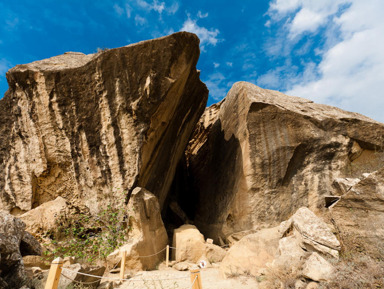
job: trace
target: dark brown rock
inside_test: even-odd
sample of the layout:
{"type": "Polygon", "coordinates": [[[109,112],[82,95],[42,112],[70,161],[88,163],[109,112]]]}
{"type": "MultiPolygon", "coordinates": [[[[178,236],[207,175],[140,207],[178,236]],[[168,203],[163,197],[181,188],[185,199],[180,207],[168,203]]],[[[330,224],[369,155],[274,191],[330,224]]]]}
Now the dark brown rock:
{"type": "Polygon", "coordinates": [[[11,215],[5,211],[0,211],[0,282],[1,288],[20,288],[27,278],[22,259],[22,257],[25,252],[41,252],[41,247],[35,239],[28,233],[24,231],[25,225],[21,220],[11,215]]]}
{"type": "Polygon", "coordinates": [[[199,55],[199,39],[191,33],[181,32],[169,36],[94,54],[70,53],[12,68],[7,74],[9,89],[4,98],[0,100],[0,190],[0,207],[17,215],[61,196],[73,204],[85,205],[94,213],[100,206],[125,197],[123,190],[130,193],[136,185],[146,188],[158,196],[161,207],[166,198],[178,162],[182,155],[193,128],[204,110],[208,94],[207,88],[200,80],[196,65],[199,55]]]}

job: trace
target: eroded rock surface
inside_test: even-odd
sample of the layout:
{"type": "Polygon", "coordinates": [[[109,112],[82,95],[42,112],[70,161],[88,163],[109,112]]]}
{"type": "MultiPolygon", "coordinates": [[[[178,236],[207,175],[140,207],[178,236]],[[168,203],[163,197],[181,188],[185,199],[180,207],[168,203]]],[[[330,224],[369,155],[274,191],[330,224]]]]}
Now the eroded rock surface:
{"type": "Polygon", "coordinates": [[[288,273],[297,278],[303,277],[316,281],[329,280],[335,268],[324,258],[337,260],[339,255],[340,244],[336,237],[326,223],[307,208],[303,207],[298,210],[291,218],[275,227],[261,230],[256,233],[247,235],[231,247],[220,266],[220,270],[225,277],[244,275],[249,275],[257,276],[264,275],[264,272],[268,271],[269,275],[279,275],[283,276],[288,273]]]}
{"type": "Polygon", "coordinates": [[[359,172],[359,168],[369,159],[373,165],[379,165],[378,161],[380,154],[376,154],[383,146],[384,125],[380,123],[356,113],[347,112],[337,108],[312,102],[302,98],[288,96],[278,92],[262,89],[250,83],[241,82],[235,84],[222,102],[206,109],[195,130],[186,154],[184,187],[190,187],[190,191],[196,193],[190,197],[179,197],[182,207],[186,212],[192,207],[190,217],[205,236],[217,240],[220,236],[224,239],[234,233],[274,226],[287,219],[300,207],[307,207],[317,213],[325,207],[324,195],[338,194],[331,185],[337,177],[351,177],[359,172]]]}
{"type": "Polygon", "coordinates": [[[121,258],[121,251],[126,251],[126,268],[133,271],[148,270],[154,270],[158,264],[164,260],[165,256],[165,248],[168,243],[168,238],[167,233],[160,215],[160,206],[156,197],[151,193],[143,188],[135,188],[132,194],[130,202],[128,206],[129,222],[129,240],[127,244],[116,250],[107,257],[107,261],[111,268],[120,262],[121,258]]]}
{"type": "Polygon", "coordinates": [[[107,50],[96,54],[69,53],[24,65],[18,65],[7,72],[9,88],[4,98],[0,100],[0,208],[18,215],[37,207],[60,196],[74,204],[84,204],[94,213],[111,199],[118,198],[123,190],[130,192],[136,186],[146,187],[158,197],[161,206],[166,198],[176,167],[194,126],[204,110],[208,94],[207,88],[199,79],[199,74],[195,67],[199,56],[199,39],[191,33],[182,32],[165,37],[119,48],[107,50]]]}
{"type": "Polygon", "coordinates": [[[332,219],[340,233],[340,238],[343,244],[344,248],[346,254],[352,254],[356,252],[362,252],[369,255],[375,259],[381,259],[384,253],[384,168],[367,175],[349,189],[348,193],[342,196],[339,201],[329,208],[329,212],[332,219]]]}

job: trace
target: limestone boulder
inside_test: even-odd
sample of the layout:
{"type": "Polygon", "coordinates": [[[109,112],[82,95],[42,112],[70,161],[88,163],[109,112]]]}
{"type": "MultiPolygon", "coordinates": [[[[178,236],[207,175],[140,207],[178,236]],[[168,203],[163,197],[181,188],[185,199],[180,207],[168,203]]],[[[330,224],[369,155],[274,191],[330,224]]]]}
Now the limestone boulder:
{"type": "Polygon", "coordinates": [[[204,255],[209,262],[212,263],[217,263],[221,262],[224,258],[227,252],[226,250],[219,246],[218,245],[206,243],[205,248],[205,253],[204,255]]]}
{"type": "Polygon", "coordinates": [[[10,288],[19,288],[19,285],[23,283],[27,278],[22,258],[25,253],[41,253],[41,248],[33,237],[25,232],[25,224],[19,219],[11,215],[5,211],[0,211],[0,283],[5,289],[10,288]]]}
{"type": "Polygon", "coordinates": [[[330,280],[331,277],[334,272],[334,268],[331,264],[318,254],[315,252],[310,255],[310,256],[305,262],[303,266],[302,272],[302,276],[311,280],[316,281],[326,281],[330,280]]]}
{"type": "Polygon", "coordinates": [[[40,235],[47,232],[51,231],[52,232],[57,230],[57,228],[60,224],[60,218],[69,212],[69,208],[66,200],[60,196],[53,200],[45,203],[19,216],[20,218],[26,225],[27,230],[35,235],[40,235]]]}
{"type": "Polygon", "coordinates": [[[220,238],[225,239],[234,233],[272,227],[287,219],[301,207],[307,207],[315,213],[322,214],[326,211],[324,197],[336,193],[332,185],[336,178],[350,178],[359,177],[361,173],[371,172],[379,165],[382,153],[378,150],[384,146],[384,125],[360,114],[349,112],[333,107],[315,103],[309,100],[285,95],[279,92],[260,88],[250,83],[240,82],[234,84],[223,101],[206,109],[195,129],[187,148],[184,165],[180,167],[182,184],[178,184],[180,191],[173,192],[183,210],[192,212],[189,217],[205,236],[216,240],[220,238]],[[361,165],[369,161],[371,165],[367,171],[361,170],[361,165]],[[181,193],[188,190],[188,196],[181,193]]]}
{"type": "Polygon", "coordinates": [[[64,197],[71,205],[86,206],[93,213],[110,204],[121,205],[136,186],[145,187],[158,197],[161,209],[167,196],[178,162],[182,156],[192,130],[205,108],[209,90],[200,80],[196,66],[199,56],[199,39],[195,34],[180,32],[166,37],[142,42],[89,55],[73,52],[28,64],[18,65],[6,73],[9,89],[0,101],[0,208],[18,216],[58,197],[64,197]]]}
{"type": "Polygon", "coordinates": [[[230,248],[220,265],[220,270],[224,277],[231,277],[241,275],[250,275],[257,276],[260,269],[264,268],[273,261],[278,252],[279,242],[281,235],[278,227],[268,229],[263,229],[256,233],[248,235],[244,237],[230,248]]]}
{"type": "Polygon", "coordinates": [[[174,230],[173,241],[173,247],[175,248],[172,253],[173,259],[177,262],[186,261],[194,263],[198,262],[205,254],[206,245],[204,240],[204,236],[200,232],[194,225],[184,225],[174,230]]]}
{"type": "Polygon", "coordinates": [[[245,236],[231,247],[220,265],[220,270],[225,277],[244,275],[258,276],[262,273],[263,276],[266,270],[269,274],[278,278],[288,277],[292,279],[299,279],[303,277],[310,280],[319,281],[329,280],[332,276],[333,270],[333,266],[324,258],[337,260],[340,248],[340,243],[325,222],[308,209],[303,207],[299,209],[292,217],[273,228],[260,230],[256,233],[245,236]],[[316,272],[316,266],[323,266],[324,268],[316,272]]]}
{"type": "Polygon", "coordinates": [[[156,266],[165,259],[165,249],[168,243],[168,237],[161,216],[160,206],[157,198],[150,192],[143,188],[135,188],[132,194],[128,207],[129,220],[128,221],[130,229],[129,234],[129,242],[112,253],[107,257],[107,261],[110,268],[112,268],[121,261],[121,252],[126,250],[126,268],[133,271],[148,270],[155,269],[156,266]]]}
{"type": "Polygon", "coordinates": [[[326,223],[315,215],[312,211],[305,207],[301,207],[288,221],[282,223],[280,226],[280,230],[283,235],[289,234],[291,230],[293,230],[294,238],[300,242],[300,245],[307,250],[315,250],[323,254],[328,254],[337,259],[341,248],[339,241],[326,223]]]}

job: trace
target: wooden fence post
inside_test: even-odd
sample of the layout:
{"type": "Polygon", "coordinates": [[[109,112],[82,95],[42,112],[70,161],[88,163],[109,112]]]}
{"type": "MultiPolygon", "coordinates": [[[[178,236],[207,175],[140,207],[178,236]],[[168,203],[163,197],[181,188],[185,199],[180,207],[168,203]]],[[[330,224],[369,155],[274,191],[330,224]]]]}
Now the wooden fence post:
{"type": "Polygon", "coordinates": [[[60,278],[61,273],[63,264],[63,259],[59,257],[52,261],[48,276],[47,281],[45,287],[45,289],[57,289],[60,278]]]}
{"type": "Polygon", "coordinates": [[[202,284],[201,276],[200,273],[200,269],[192,269],[190,270],[191,276],[190,274],[191,282],[192,285],[191,289],[203,289],[202,284]]]}
{"type": "Polygon", "coordinates": [[[169,245],[167,245],[166,248],[166,267],[170,266],[169,265],[169,245]]]}
{"type": "Polygon", "coordinates": [[[120,276],[120,280],[124,279],[125,268],[126,260],[126,253],[127,253],[125,250],[121,252],[121,261],[120,276]]]}

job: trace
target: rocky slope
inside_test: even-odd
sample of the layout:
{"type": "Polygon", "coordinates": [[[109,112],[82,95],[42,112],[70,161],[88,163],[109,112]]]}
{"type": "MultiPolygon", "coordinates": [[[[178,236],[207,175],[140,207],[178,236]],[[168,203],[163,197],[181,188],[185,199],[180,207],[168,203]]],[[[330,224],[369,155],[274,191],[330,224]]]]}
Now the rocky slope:
{"type": "Polygon", "coordinates": [[[187,149],[184,170],[181,174],[184,178],[183,185],[189,187],[193,195],[187,203],[181,191],[174,192],[185,212],[193,208],[190,217],[207,237],[218,238],[228,238],[231,234],[273,226],[288,218],[300,207],[304,206],[320,214],[325,206],[325,196],[337,194],[332,185],[336,178],[349,176],[353,173],[363,172],[368,163],[373,165],[368,169],[373,170],[379,163],[381,155],[378,151],[384,147],[384,125],[361,115],[325,105],[317,104],[303,98],[287,96],[279,92],[262,89],[250,83],[240,82],[235,84],[222,102],[206,109],[197,126],[187,149]]]}
{"type": "Polygon", "coordinates": [[[37,207],[60,196],[77,205],[84,205],[94,212],[112,200],[123,197],[122,190],[129,194],[137,185],[146,188],[158,196],[161,207],[166,198],[176,167],[195,124],[204,110],[208,94],[207,88],[200,80],[196,65],[199,55],[199,39],[193,34],[182,32],[165,37],[119,48],[107,50],[96,54],[69,53],[24,65],[17,65],[7,73],[9,88],[4,98],[0,100],[0,208],[17,215],[37,207]]]}

